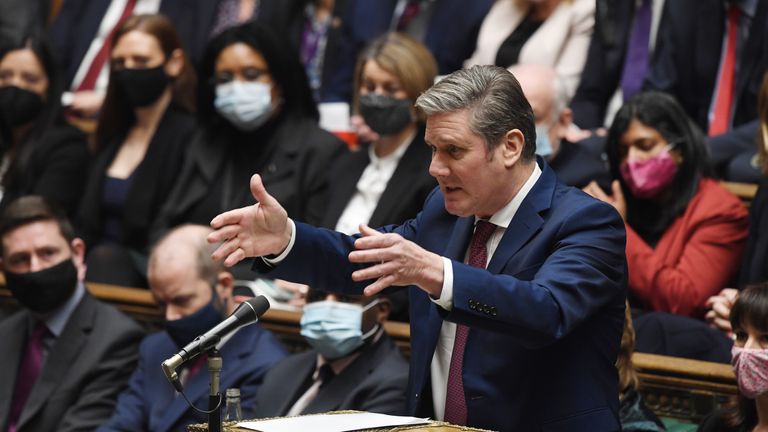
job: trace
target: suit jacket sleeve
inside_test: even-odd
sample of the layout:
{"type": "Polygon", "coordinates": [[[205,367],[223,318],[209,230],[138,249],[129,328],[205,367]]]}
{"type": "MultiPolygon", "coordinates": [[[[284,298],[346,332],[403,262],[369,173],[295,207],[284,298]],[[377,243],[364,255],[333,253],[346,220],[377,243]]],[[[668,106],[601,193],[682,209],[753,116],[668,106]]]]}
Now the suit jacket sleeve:
{"type": "Polygon", "coordinates": [[[144,353],[148,348],[143,341],[139,351],[139,362],[138,366],[131,376],[127,387],[118,397],[116,408],[109,421],[98,429],[98,432],[113,432],[122,431],[126,432],[135,431],[146,430],[148,426],[145,421],[149,418],[149,408],[146,404],[147,400],[142,394],[142,389],[146,388],[144,381],[144,377],[148,376],[146,370],[149,365],[146,364],[146,359],[150,357],[144,353]]]}
{"type": "Polygon", "coordinates": [[[102,359],[90,373],[90,378],[85,386],[80,390],[78,399],[67,411],[61,421],[58,431],[70,431],[93,430],[109,418],[115,407],[115,400],[129,378],[135,367],[138,355],[136,347],[142,335],[142,332],[125,329],[125,331],[115,332],[109,348],[104,351],[107,355],[102,359]]]}
{"type": "Polygon", "coordinates": [[[703,313],[706,299],[726,286],[739,267],[747,233],[748,215],[742,204],[725,190],[715,189],[718,185],[713,185],[698,193],[702,194],[698,203],[694,203],[695,197],[684,214],[673,223],[655,249],[650,247],[631,227],[627,226],[627,256],[629,268],[629,283],[631,292],[641,301],[654,310],[692,316],[703,313]],[[662,242],[669,236],[684,238],[680,243],[680,249],[662,242]],[[672,265],[669,257],[677,258],[672,265]]]}
{"type": "Polygon", "coordinates": [[[35,184],[32,193],[43,196],[58,203],[69,214],[73,214],[82,195],[85,185],[88,171],[89,157],[84,136],[68,127],[60,132],[52,134],[48,139],[53,140],[44,146],[45,155],[41,155],[40,175],[35,184]]]}

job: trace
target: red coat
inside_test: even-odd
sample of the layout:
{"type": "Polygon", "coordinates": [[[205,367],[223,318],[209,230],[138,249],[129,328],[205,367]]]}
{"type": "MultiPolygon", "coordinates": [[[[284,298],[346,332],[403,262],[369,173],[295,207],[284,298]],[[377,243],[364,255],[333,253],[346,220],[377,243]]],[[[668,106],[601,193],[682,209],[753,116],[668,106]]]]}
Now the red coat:
{"type": "Polygon", "coordinates": [[[740,200],[712,179],[702,179],[698,191],[689,204],[685,212],[672,223],[660,239],[654,250],[627,224],[627,244],[626,251],[628,263],[630,292],[649,310],[667,312],[683,315],[701,317],[705,310],[704,306],[708,297],[715,294],[729,283],[738,272],[748,231],[748,211],[740,200]]]}

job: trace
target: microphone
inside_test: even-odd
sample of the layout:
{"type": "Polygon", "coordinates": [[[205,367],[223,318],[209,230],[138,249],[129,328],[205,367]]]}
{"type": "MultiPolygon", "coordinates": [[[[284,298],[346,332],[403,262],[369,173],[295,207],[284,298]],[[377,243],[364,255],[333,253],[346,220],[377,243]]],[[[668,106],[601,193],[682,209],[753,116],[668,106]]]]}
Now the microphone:
{"type": "Polygon", "coordinates": [[[257,321],[270,307],[268,300],[263,296],[257,296],[240,304],[234,312],[226,319],[202,335],[197,337],[178,352],[161,364],[164,374],[178,392],[182,392],[182,387],[176,369],[187,361],[192,359],[214,347],[222,338],[240,327],[257,321]]]}

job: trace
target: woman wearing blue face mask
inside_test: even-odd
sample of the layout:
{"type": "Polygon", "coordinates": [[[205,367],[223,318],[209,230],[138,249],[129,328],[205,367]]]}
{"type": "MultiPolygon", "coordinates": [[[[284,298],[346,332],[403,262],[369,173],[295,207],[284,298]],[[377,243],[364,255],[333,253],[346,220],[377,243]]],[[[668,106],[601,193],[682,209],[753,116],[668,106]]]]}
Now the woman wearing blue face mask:
{"type": "Polygon", "coordinates": [[[743,432],[768,430],[768,284],[763,283],[749,286],[742,291],[731,309],[730,320],[735,339],[732,351],[732,365],[738,383],[740,394],[724,408],[703,419],[698,432],[743,432]]]}
{"type": "Polygon", "coordinates": [[[161,219],[155,227],[156,233],[184,222],[208,224],[213,217],[222,211],[252,202],[248,184],[253,173],[261,174],[263,182],[293,219],[318,224],[326,206],[326,187],[330,164],[345,148],[341,141],[318,127],[318,113],[302,66],[297,55],[286,42],[261,25],[252,23],[226,30],[211,41],[203,60],[198,105],[199,120],[204,129],[189,143],[186,162],[180,173],[174,190],[164,209],[161,219]]]}
{"type": "Polygon", "coordinates": [[[706,300],[728,284],[738,271],[747,233],[747,211],[741,201],[712,179],[708,161],[708,150],[701,134],[672,97],[656,92],[636,95],[619,110],[610,129],[606,144],[613,180],[611,196],[605,193],[593,183],[585,188],[588,193],[613,205],[626,221],[630,304],[637,308],[703,318],[706,300]]]}
{"type": "Polygon", "coordinates": [[[17,42],[3,41],[0,45],[0,207],[4,207],[23,195],[41,195],[51,202],[58,204],[69,216],[75,212],[86,181],[89,158],[85,136],[73,127],[68,125],[61,114],[60,98],[61,84],[49,46],[40,37],[28,36],[17,42]]]}
{"type": "Polygon", "coordinates": [[[169,194],[182,163],[186,145],[196,129],[193,115],[195,74],[182,48],[180,40],[172,24],[163,15],[139,15],[129,18],[115,34],[110,55],[110,79],[96,134],[96,157],[79,211],[77,224],[90,249],[88,257],[88,280],[131,286],[146,286],[143,259],[149,245],[147,232],[169,194]]]}
{"type": "MultiPolygon", "coordinates": [[[[340,158],[332,170],[335,174],[329,183],[329,199],[322,226],[351,234],[356,233],[360,223],[376,226],[401,223],[416,216],[428,194],[438,184],[428,172],[432,154],[424,141],[424,118],[418,114],[413,106],[415,99],[432,85],[437,72],[435,60],[425,46],[409,36],[399,33],[388,33],[374,40],[361,54],[358,60],[355,75],[354,110],[374,133],[371,142],[363,142],[359,149],[340,158]]],[[[407,321],[407,289],[392,293],[393,308],[392,319],[407,321]]]]}

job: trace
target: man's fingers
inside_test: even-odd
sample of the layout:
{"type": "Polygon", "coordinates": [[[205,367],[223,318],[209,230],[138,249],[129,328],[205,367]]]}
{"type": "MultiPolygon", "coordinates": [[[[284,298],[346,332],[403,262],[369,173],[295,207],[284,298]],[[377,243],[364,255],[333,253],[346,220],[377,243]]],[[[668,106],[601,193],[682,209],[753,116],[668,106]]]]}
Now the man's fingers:
{"type": "Polygon", "coordinates": [[[242,248],[237,248],[233,253],[229,254],[223,264],[227,267],[231,267],[233,266],[245,258],[245,253],[242,248]]]}
{"type": "Polygon", "coordinates": [[[720,329],[726,331],[732,331],[732,328],[729,320],[721,318],[716,318],[714,321],[714,325],[720,329]]]}
{"type": "Polygon", "coordinates": [[[232,238],[236,238],[243,229],[238,225],[226,225],[209,234],[207,237],[208,242],[211,243],[224,242],[232,238]]]}
{"type": "Polygon", "coordinates": [[[358,282],[365,280],[376,279],[385,276],[395,274],[399,267],[393,262],[383,262],[372,266],[357,270],[351,274],[353,281],[358,282]]]}
{"type": "Polygon", "coordinates": [[[276,200],[267,192],[264,186],[261,178],[259,174],[254,174],[251,178],[250,183],[250,187],[253,197],[263,206],[273,207],[278,204],[276,200]]]}
{"type": "MultiPolygon", "coordinates": [[[[245,208],[240,208],[238,209],[234,209],[218,215],[211,220],[210,225],[215,230],[227,225],[235,225],[239,223],[242,219],[243,215],[246,210],[245,208]]],[[[220,239],[215,241],[221,241],[220,239]]]]}
{"type": "Polygon", "coordinates": [[[238,239],[232,239],[223,242],[213,253],[210,257],[214,260],[219,260],[223,259],[227,257],[237,249],[241,246],[237,240],[238,239]]]}
{"type": "Polygon", "coordinates": [[[370,227],[366,224],[360,224],[359,227],[359,232],[365,236],[383,236],[384,234],[370,227]]]}
{"type": "Polygon", "coordinates": [[[386,276],[379,279],[375,282],[369,285],[364,289],[363,293],[367,296],[372,296],[378,293],[384,289],[388,287],[393,285],[394,281],[395,280],[393,276],[386,276]]]}

